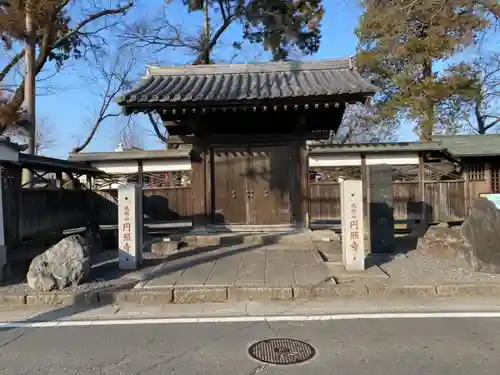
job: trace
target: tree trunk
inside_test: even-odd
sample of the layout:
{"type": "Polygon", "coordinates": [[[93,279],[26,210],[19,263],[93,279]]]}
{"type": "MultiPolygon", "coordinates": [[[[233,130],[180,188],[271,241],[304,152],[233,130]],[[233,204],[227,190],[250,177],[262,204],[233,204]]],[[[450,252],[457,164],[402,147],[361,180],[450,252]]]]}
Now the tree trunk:
{"type": "Polygon", "coordinates": [[[486,127],[484,119],[481,113],[480,106],[481,108],[481,101],[477,100],[475,104],[475,109],[474,107],[477,126],[477,130],[479,134],[486,134],[486,127]]]}
{"type": "MultiPolygon", "coordinates": [[[[432,99],[427,97],[422,98],[426,102],[426,106],[423,120],[421,124],[420,139],[421,142],[431,141],[434,127],[434,104],[432,99]]],[[[422,80],[425,81],[428,79],[432,79],[432,62],[427,58],[423,65],[422,76],[422,80]]]]}

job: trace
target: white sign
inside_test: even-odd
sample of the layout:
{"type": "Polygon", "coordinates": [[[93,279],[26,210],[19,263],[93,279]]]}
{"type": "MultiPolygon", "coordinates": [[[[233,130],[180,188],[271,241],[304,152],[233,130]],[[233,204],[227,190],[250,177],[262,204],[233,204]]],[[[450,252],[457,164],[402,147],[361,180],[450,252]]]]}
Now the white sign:
{"type": "Polygon", "coordinates": [[[364,226],[363,203],[363,188],[362,181],[356,180],[345,180],[340,182],[341,192],[341,211],[342,249],[342,259],[346,270],[356,271],[365,270],[364,226]]]}
{"type": "Polygon", "coordinates": [[[118,187],[118,205],[119,215],[118,226],[119,224],[118,233],[119,237],[118,241],[119,249],[119,269],[135,269],[139,267],[142,262],[142,230],[143,226],[142,201],[142,191],[138,184],[128,184],[118,187]]]}

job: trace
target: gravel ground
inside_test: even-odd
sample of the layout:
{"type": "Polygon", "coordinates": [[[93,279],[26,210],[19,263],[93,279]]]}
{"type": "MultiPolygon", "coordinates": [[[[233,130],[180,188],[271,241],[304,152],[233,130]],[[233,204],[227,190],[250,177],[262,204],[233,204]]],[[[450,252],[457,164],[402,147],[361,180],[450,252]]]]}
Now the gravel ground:
{"type": "MultiPolygon", "coordinates": [[[[131,288],[138,282],[137,277],[128,272],[118,270],[117,265],[117,251],[106,251],[91,259],[92,267],[89,281],[77,286],[66,288],[63,292],[80,293],[102,289],[106,289],[116,287],[125,287],[127,286],[131,288]]],[[[25,277],[30,263],[25,264],[20,264],[11,270],[11,279],[0,286],[0,293],[12,293],[33,292],[26,282],[25,277]]],[[[145,258],[152,258],[149,255],[145,258]]]]}
{"type": "Polygon", "coordinates": [[[450,259],[429,255],[425,255],[416,250],[412,250],[405,254],[401,254],[396,256],[387,262],[379,264],[380,268],[390,275],[391,282],[400,283],[424,283],[447,282],[500,282],[500,274],[491,274],[475,272],[466,262],[458,259],[450,259]]]}

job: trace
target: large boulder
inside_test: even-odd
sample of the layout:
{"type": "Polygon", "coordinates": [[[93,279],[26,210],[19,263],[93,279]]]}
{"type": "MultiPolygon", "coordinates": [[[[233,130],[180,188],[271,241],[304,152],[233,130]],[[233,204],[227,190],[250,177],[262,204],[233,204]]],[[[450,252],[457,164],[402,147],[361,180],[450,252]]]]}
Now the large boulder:
{"type": "Polygon", "coordinates": [[[88,276],[90,272],[90,254],[95,253],[98,246],[97,240],[95,236],[70,235],[59,242],[43,253],[34,258],[31,263],[27,275],[27,281],[29,286],[37,291],[45,292],[81,284],[88,276]]]}
{"type": "Polygon", "coordinates": [[[417,248],[418,251],[424,254],[448,258],[457,258],[462,259],[464,258],[464,254],[470,252],[470,245],[460,232],[460,227],[451,228],[446,224],[441,224],[429,227],[423,236],[418,239],[417,248]]]}
{"type": "Polygon", "coordinates": [[[461,234],[467,241],[471,245],[464,255],[467,260],[476,271],[498,273],[500,273],[500,212],[492,202],[484,198],[474,199],[469,215],[461,226],[461,234]]]}

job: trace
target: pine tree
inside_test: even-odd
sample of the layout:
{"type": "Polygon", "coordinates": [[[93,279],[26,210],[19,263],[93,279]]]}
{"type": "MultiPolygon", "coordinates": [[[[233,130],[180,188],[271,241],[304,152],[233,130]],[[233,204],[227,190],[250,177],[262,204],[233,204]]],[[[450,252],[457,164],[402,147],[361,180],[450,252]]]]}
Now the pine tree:
{"type": "Polygon", "coordinates": [[[497,0],[361,0],[365,9],[357,29],[357,35],[359,39],[357,61],[360,70],[366,73],[382,91],[374,98],[379,117],[382,121],[396,118],[413,120],[416,125],[414,130],[422,140],[430,140],[434,131],[441,126],[449,126],[454,120],[449,116],[440,115],[445,110],[440,104],[447,102],[459,90],[463,91],[464,80],[454,75],[455,69],[447,69],[441,73],[436,70],[436,63],[444,62],[478,41],[481,35],[489,30],[500,14],[500,6],[497,0]]]}

